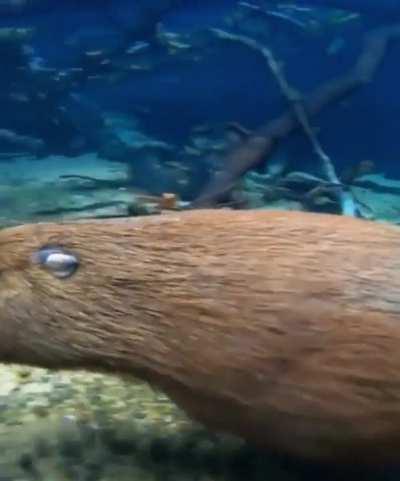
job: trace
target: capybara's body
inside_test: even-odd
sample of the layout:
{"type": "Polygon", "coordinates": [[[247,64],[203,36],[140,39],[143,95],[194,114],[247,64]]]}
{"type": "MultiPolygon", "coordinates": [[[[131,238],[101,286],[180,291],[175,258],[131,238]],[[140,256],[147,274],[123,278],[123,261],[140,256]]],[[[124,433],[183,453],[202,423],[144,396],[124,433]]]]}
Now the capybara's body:
{"type": "Polygon", "coordinates": [[[100,369],[123,374],[130,373],[165,391],[189,414],[212,429],[233,432],[261,447],[311,458],[363,462],[396,460],[400,451],[400,231],[397,227],[337,216],[287,212],[200,210],[131,220],[29,225],[0,231],[0,360],[58,368],[100,369]],[[80,266],[71,277],[60,279],[32,261],[32,254],[47,245],[61,246],[78,255],[80,266]]]}

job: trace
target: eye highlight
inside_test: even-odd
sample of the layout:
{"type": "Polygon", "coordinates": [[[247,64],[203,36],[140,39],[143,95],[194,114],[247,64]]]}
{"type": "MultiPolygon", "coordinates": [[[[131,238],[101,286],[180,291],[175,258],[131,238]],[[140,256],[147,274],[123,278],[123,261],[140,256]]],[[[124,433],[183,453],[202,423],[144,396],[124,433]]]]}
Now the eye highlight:
{"type": "Polygon", "coordinates": [[[54,277],[62,279],[70,277],[75,273],[79,266],[79,258],[74,254],[61,247],[57,247],[47,246],[34,253],[32,257],[32,262],[41,266],[53,275],[54,277]]]}

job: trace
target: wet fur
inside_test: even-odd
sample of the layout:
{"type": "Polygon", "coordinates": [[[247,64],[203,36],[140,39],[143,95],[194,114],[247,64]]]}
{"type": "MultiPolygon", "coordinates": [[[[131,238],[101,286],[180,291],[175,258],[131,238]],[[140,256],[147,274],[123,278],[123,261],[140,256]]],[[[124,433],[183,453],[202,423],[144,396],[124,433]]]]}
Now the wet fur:
{"type": "Polygon", "coordinates": [[[213,429],[233,432],[260,446],[276,451],[318,459],[375,462],[397,459],[400,442],[400,231],[397,227],[343,217],[291,212],[203,210],[130,220],[28,225],[0,231],[0,360],[57,368],[85,368],[132,374],[165,391],[192,416],[213,429]],[[31,254],[46,244],[62,245],[79,255],[81,266],[74,276],[62,281],[31,262],[31,254]]]}

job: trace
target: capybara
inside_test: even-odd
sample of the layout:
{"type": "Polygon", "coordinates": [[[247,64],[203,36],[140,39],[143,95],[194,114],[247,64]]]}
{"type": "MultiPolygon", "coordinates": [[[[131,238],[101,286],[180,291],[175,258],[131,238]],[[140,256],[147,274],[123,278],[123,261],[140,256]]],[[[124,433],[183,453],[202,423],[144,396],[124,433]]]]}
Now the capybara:
{"type": "Polygon", "coordinates": [[[26,225],[0,230],[0,361],[55,368],[77,368],[137,376],[164,392],[194,418],[212,430],[233,433],[264,449],[315,460],[365,463],[397,461],[400,450],[400,230],[396,226],[340,216],[295,212],[211,210],[197,210],[124,220],[108,220],[26,225]]]}

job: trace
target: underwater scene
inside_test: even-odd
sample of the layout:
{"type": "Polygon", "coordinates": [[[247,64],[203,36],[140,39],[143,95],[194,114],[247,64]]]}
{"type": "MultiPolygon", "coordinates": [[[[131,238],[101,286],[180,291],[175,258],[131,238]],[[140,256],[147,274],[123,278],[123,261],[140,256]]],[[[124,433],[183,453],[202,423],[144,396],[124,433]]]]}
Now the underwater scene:
{"type": "Polygon", "coordinates": [[[0,0],[0,481],[392,481],[400,479],[400,85],[400,0],[0,0]]]}

